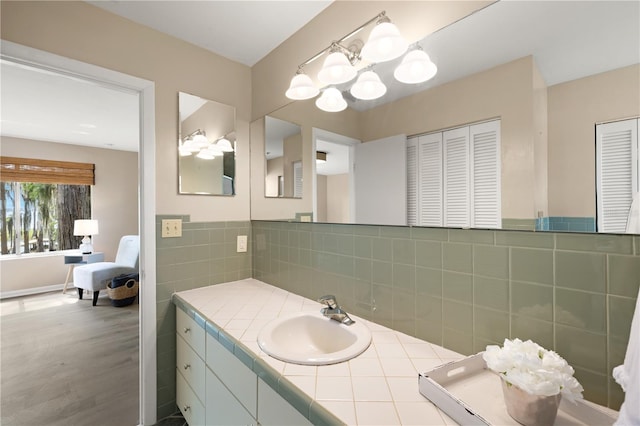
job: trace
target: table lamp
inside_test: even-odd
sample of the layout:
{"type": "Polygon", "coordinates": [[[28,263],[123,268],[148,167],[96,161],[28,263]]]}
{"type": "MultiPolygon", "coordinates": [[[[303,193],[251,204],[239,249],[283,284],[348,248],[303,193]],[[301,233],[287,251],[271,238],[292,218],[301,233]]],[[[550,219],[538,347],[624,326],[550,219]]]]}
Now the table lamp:
{"type": "Polygon", "coordinates": [[[75,220],[74,225],[74,236],[83,236],[82,243],[79,248],[82,254],[90,254],[94,251],[91,242],[91,236],[99,234],[98,224],[98,220],[82,220],[75,220]]]}

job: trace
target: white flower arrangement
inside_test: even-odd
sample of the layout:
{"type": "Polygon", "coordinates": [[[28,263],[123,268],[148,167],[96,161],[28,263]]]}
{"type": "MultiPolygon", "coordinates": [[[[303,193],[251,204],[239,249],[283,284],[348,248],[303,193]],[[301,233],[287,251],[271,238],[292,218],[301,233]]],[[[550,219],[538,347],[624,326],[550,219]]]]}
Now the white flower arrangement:
{"type": "Polygon", "coordinates": [[[499,374],[508,384],[514,385],[532,395],[551,396],[560,393],[569,400],[573,402],[577,399],[582,399],[583,388],[573,376],[574,370],[566,361],[555,352],[547,350],[530,340],[522,341],[516,338],[512,340],[506,339],[502,348],[496,345],[488,345],[483,355],[488,368],[499,374]]]}

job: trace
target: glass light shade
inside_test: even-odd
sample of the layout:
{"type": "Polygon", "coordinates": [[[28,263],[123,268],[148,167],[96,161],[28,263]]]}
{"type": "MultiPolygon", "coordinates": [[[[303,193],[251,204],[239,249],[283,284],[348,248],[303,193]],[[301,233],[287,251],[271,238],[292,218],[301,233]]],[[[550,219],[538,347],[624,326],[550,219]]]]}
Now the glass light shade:
{"type": "Polygon", "coordinates": [[[357,75],[357,71],[349,61],[343,52],[331,52],[326,59],[322,68],[318,74],[318,79],[325,84],[339,84],[347,82],[353,79],[357,75]]]}
{"type": "Polygon", "coordinates": [[[215,156],[222,156],[223,154],[223,152],[221,148],[216,144],[210,144],[206,149],[207,152],[210,153],[215,156]]]}
{"type": "Polygon", "coordinates": [[[285,94],[289,99],[296,100],[304,100],[312,98],[319,94],[319,89],[315,87],[310,77],[305,74],[301,73],[295,75],[291,80],[289,89],[287,90],[285,94]]]}
{"type": "Polygon", "coordinates": [[[324,90],[321,96],[315,102],[317,107],[324,111],[331,112],[338,112],[347,108],[347,104],[343,97],[341,92],[335,88],[331,87],[324,90]]]}
{"type": "Polygon", "coordinates": [[[182,146],[184,149],[189,151],[192,153],[200,152],[199,151],[201,148],[191,139],[187,139],[183,142],[182,146]]]}
{"type": "Polygon", "coordinates": [[[399,66],[394,70],[394,76],[399,82],[410,84],[415,84],[424,82],[434,77],[437,72],[437,67],[430,59],[427,53],[421,50],[414,50],[406,54],[399,66]]]}
{"type": "Polygon", "coordinates": [[[216,144],[219,149],[223,152],[231,152],[234,150],[229,140],[225,138],[221,138],[223,139],[218,140],[216,144]]]}
{"type": "Polygon", "coordinates": [[[210,144],[205,135],[200,134],[193,136],[193,144],[196,146],[200,148],[205,148],[210,144]]]}
{"type": "Polygon", "coordinates": [[[180,146],[178,150],[181,157],[188,156],[192,155],[192,151],[183,146],[180,146]]]}
{"type": "Polygon", "coordinates": [[[215,158],[216,157],[214,153],[213,153],[207,149],[204,149],[200,151],[196,156],[198,158],[206,160],[211,160],[215,158]]]}
{"type": "Polygon", "coordinates": [[[368,40],[361,52],[362,58],[370,62],[383,62],[395,59],[405,53],[408,47],[407,41],[403,38],[395,25],[390,22],[381,22],[375,26],[371,32],[368,40]]]}
{"type": "Polygon", "coordinates": [[[376,99],[384,95],[387,90],[386,86],[382,83],[378,75],[372,71],[364,71],[358,78],[355,84],[351,87],[350,92],[356,98],[363,100],[369,100],[376,99]]]}

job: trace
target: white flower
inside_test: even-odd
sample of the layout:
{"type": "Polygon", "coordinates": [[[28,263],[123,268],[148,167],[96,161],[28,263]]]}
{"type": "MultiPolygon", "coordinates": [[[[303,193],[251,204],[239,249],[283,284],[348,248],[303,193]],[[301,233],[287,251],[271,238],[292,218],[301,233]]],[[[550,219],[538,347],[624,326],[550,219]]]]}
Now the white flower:
{"type": "Polygon", "coordinates": [[[561,357],[556,352],[547,350],[530,340],[522,341],[516,338],[512,340],[506,339],[502,348],[496,345],[487,346],[483,356],[488,368],[500,374],[508,382],[531,394],[549,396],[561,393],[571,401],[582,398],[583,388],[573,376],[574,372],[573,368],[561,357]]]}

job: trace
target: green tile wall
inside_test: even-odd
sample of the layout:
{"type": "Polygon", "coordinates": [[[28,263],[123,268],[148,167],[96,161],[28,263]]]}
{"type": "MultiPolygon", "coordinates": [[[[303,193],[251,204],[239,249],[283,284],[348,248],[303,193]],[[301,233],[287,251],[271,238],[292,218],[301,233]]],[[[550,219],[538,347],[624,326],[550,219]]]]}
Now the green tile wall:
{"type": "Polygon", "coordinates": [[[484,349],[487,344],[501,344],[504,338],[532,339],[547,348],[555,350],[573,365],[589,400],[618,409],[624,395],[611,377],[611,370],[623,360],[640,279],[640,238],[624,235],[573,234],[569,233],[471,230],[253,221],[253,277],[312,299],[333,292],[342,306],[356,315],[466,354],[471,354],[484,349]]]}
{"type": "Polygon", "coordinates": [[[171,215],[157,215],[156,220],[156,245],[157,283],[156,289],[157,311],[157,385],[158,419],[165,418],[176,411],[175,396],[175,307],[171,302],[171,295],[175,292],[251,277],[251,249],[246,253],[236,253],[236,236],[247,235],[250,244],[252,240],[251,233],[251,221],[227,222],[190,222],[189,216],[171,215]],[[181,238],[161,238],[161,219],[181,218],[183,222],[181,238]]]}

